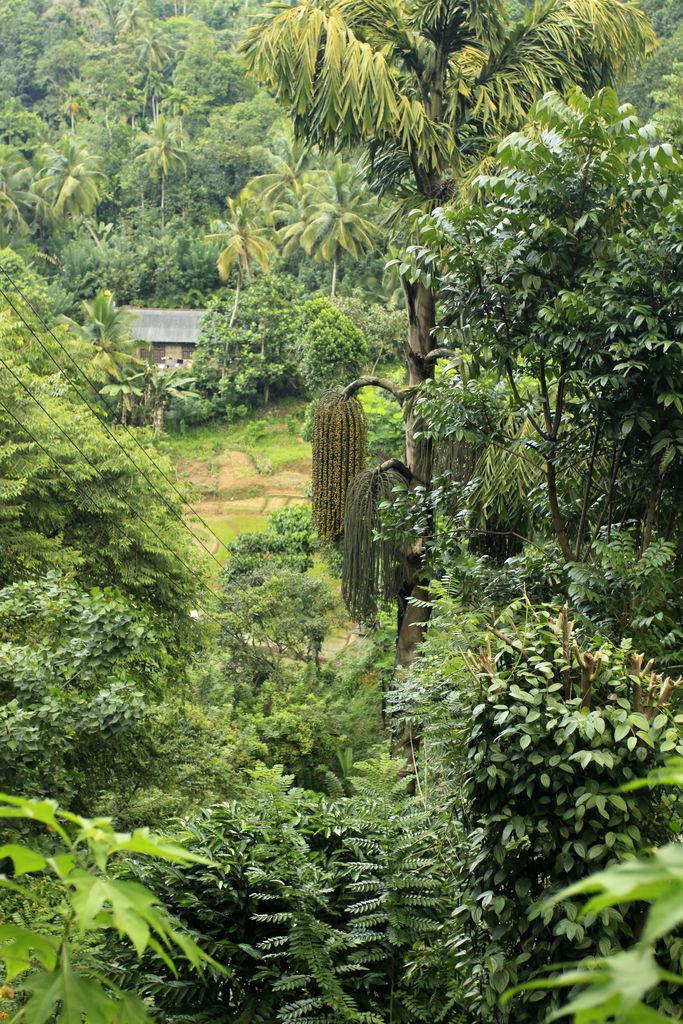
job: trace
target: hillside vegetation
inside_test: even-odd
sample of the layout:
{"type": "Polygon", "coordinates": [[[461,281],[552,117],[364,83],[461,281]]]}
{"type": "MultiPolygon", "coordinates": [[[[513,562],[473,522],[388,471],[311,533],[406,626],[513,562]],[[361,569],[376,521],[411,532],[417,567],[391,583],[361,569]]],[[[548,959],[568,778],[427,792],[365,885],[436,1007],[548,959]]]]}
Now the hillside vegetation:
{"type": "Polygon", "coordinates": [[[676,1024],[683,1005],[683,512],[683,177],[681,96],[683,7],[677,0],[293,0],[0,0],[0,1020],[23,1024],[346,1024],[676,1024]],[[167,327],[196,322],[198,335],[140,342],[140,316],[128,307],[161,307],[167,327]]]}

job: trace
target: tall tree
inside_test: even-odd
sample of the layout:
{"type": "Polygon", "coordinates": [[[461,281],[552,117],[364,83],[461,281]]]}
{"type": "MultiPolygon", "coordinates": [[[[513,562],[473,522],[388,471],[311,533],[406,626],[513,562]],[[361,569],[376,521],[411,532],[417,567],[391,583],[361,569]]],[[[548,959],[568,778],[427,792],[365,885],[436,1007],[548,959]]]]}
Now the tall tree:
{"type": "Polygon", "coordinates": [[[331,298],[335,298],[339,263],[343,251],[356,259],[375,248],[380,234],[377,223],[379,208],[377,198],[370,193],[357,166],[339,161],[330,172],[315,172],[303,183],[300,208],[294,220],[282,230],[281,236],[285,242],[285,253],[295,245],[299,245],[317,260],[332,263],[331,298]]]}
{"type": "Polygon", "coordinates": [[[0,145],[0,224],[9,236],[15,232],[22,233],[28,231],[28,219],[35,204],[36,198],[32,188],[32,176],[31,169],[27,162],[14,147],[7,145],[0,145]]]}
{"type": "Polygon", "coordinates": [[[217,267],[221,280],[228,281],[234,267],[237,271],[235,299],[229,327],[234,327],[244,275],[251,280],[254,262],[264,271],[268,269],[271,258],[275,251],[271,228],[265,222],[260,209],[247,191],[243,189],[236,201],[230,197],[226,202],[227,219],[214,222],[212,232],[205,236],[207,241],[219,242],[223,246],[217,258],[217,267]]]}
{"type": "Polygon", "coordinates": [[[86,147],[69,134],[63,138],[54,146],[46,146],[41,155],[42,172],[36,183],[37,189],[42,190],[50,203],[52,215],[59,220],[84,217],[93,214],[100,196],[100,187],[104,179],[98,160],[86,147]]]}
{"type": "Polygon", "coordinates": [[[186,168],[185,136],[180,127],[172,121],[168,121],[164,115],[159,115],[151,130],[140,134],[140,142],[142,150],[136,159],[146,164],[153,179],[159,178],[161,182],[160,208],[162,228],[165,223],[165,209],[166,183],[169,176],[173,171],[186,168]]]}
{"type": "Polygon", "coordinates": [[[271,153],[272,171],[253,178],[249,183],[248,191],[259,198],[270,208],[293,208],[301,198],[305,182],[311,167],[311,157],[310,150],[300,139],[288,139],[284,154],[271,153]]]}
{"type": "Polygon", "coordinates": [[[130,327],[130,317],[126,310],[118,307],[111,292],[105,291],[98,293],[93,300],[82,302],[85,335],[92,341],[96,351],[92,359],[93,368],[111,380],[121,382],[144,365],[143,360],[138,356],[142,344],[133,340],[130,327]]]}
{"type": "MultiPolygon", "coordinates": [[[[273,5],[263,13],[248,33],[243,49],[250,71],[273,90],[290,114],[297,135],[327,151],[365,146],[370,155],[369,174],[377,188],[393,194],[401,203],[430,209],[452,198],[471,163],[488,149],[492,140],[519,125],[533,102],[547,91],[577,85],[590,92],[615,80],[653,51],[654,34],[643,12],[626,0],[550,0],[528,12],[520,23],[511,21],[503,0],[345,0],[332,4],[319,0],[301,0],[291,6],[273,5]]],[[[423,277],[413,282],[403,276],[403,288],[409,317],[408,382],[411,390],[432,377],[440,354],[434,331],[437,321],[433,286],[423,277]]],[[[413,661],[430,613],[427,588],[421,578],[422,546],[418,540],[411,549],[400,599],[397,663],[406,668],[413,661]]],[[[419,420],[413,403],[406,403],[406,471],[411,487],[430,487],[433,469],[433,443],[419,433],[419,420]]],[[[345,392],[349,398],[362,387],[379,381],[367,378],[351,384],[345,392]]]]}

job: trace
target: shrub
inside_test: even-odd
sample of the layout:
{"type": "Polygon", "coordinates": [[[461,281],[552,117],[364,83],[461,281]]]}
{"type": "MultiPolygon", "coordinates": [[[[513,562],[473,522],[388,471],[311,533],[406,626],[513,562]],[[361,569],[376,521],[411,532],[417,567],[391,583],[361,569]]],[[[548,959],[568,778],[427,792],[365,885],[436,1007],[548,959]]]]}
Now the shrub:
{"type": "Polygon", "coordinates": [[[119,783],[125,787],[127,766],[121,754],[142,717],[151,682],[158,684],[162,672],[155,658],[156,638],[147,619],[113,589],[84,591],[53,572],[41,580],[16,584],[0,590],[0,788],[16,784],[37,795],[52,791],[80,808],[91,806],[100,789],[109,783],[116,763],[119,783]]]}
{"type": "Polygon", "coordinates": [[[241,534],[229,546],[231,556],[224,573],[227,580],[262,569],[266,565],[289,568],[304,572],[313,566],[312,556],[318,547],[317,537],[313,529],[310,505],[298,505],[279,509],[270,514],[267,530],[241,534]]]}
{"type": "MultiPolygon", "coordinates": [[[[197,856],[140,828],[131,834],[115,832],[109,819],[88,820],[59,809],[55,801],[23,799],[0,794],[0,819],[22,820],[43,827],[50,837],[47,851],[42,844],[13,842],[0,847],[0,862],[11,865],[13,881],[0,876],[5,891],[10,890],[16,909],[0,923],[0,1003],[22,1004],[14,1019],[36,1024],[58,1020],[62,1024],[84,1020],[106,1024],[152,1024],[149,1008],[134,992],[121,989],[111,981],[112,968],[95,969],[91,948],[84,956],[83,941],[115,936],[117,952],[125,939],[129,950],[139,957],[150,947],[160,952],[170,970],[181,958],[190,970],[199,972],[211,962],[183,929],[170,919],[152,892],[140,885],[116,877],[116,862],[130,855],[161,859],[177,864],[197,862],[197,856]],[[36,879],[50,879],[53,883],[54,920],[46,924],[36,912],[36,879]]],[[[9,1014],[0,1010],[2,1020],[9,1014]]]]}
{"type": "MultiPolygon", "coordinates": [[[[609,1021],[619,1024],[666,1024],[679,1019],[680,1006],[667,999],[666,1016],[652,1008],[652,1002],[666,985],[678,997],[683,978],[660,966],[655,956],[662,940],[671,937],[680,957],[681,946],[680,925],[683,920],[683,847],[676,841],[640,858],[607,868],[561,891],[554,899],[568,899],[577,895],[592,894],[582,910],[584,914],[611,906],[647,902],[649,906],[635,945],[607,956],[587,958],[576,967],[546,981],[540,979],[532,985],[538,988],[574,988],[574,996],[558,1015],[573,1018],[575,1024],[597,1024],[609,1021]]],[[[683,759],[673,758],[665,768],[653,772],[645,778],[623,787],[623,791],[662,784],[683,787],[683,759]]],[[[515,995],[514,988],[504,995],[505,1002],[515,995]]]]}
{"type": "Polygon", "coordinates": [[[501,994],[511,985],[539,976],[552,963],[575,961],[595,950],[603,956],[632,941],[640,923],[636,912],[610,906],[579,921],[578,906],[566,901],[540,905],[539,899],[583,876],[588,865],[599,869],[666,840],[677,820],[673,797],[639,792],[627,802],[616,790],[681,750],[679,731],[670,711],[671,681],[661,677],[625,644],[582,642],[564,608],[560,613],[519,603],[478,632],[474,621],[452,623],[453,605],[438,611],[445,634],[435,637],[410,691],[404,688],[404,703],[421,726],[431,777],[441,775],[442,797],[456,807],[462,856],[459,920],[461,968],[473,1021],[539,1022],[556,997],[537,990],[516,997],[509,1011],[498,1006],[501,994]]]}
{"type": "Polygon", "coordinates": [[[130,980],[152,998],[157,1009],[175,1021],[299,1022],[305,1024],[322,1021],[456,1022],[461,1019],[452,963],[444,944],[444,928],[453,891],[449,866],[420,806],[406,795],[401,764],[387,758],[357,767],[355,796],[334,800],[289,787],[292,781],[275,769],[258,771],[242,801],[204,810],[186,823],[181,835],[189,850],[212,859],[213,864],[185,870],[146,869],[141,876],[174,910],[187,927],[204,935],[207,947],[225,969],[225,975],[211,975],[206,985],[182,969],[177,980],[151,961],[130,980]]]}
{"type": "Polygon", "coordinates": [[[367,346],[363,335],[351,320],[325,300],[321,299],[305,304],[302,318],[309,321],[302,338],[302,359],[301,370],[304,381],[309,389],[317,392],[337,383],[349,383],[359,372],[367,356],[367,346]]]}

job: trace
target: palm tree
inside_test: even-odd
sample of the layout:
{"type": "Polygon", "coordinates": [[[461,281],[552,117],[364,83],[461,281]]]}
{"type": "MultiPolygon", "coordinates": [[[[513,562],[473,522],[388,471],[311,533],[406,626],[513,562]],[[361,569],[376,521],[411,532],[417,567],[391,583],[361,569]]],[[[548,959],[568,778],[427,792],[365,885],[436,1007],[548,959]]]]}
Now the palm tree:
{"type": "MultiPolygon", "coordinates": [[[[148,23],[149,12],[146,5],[140,3],[136,0],[124,0],[116,14],[114,24],[118,33],[125,36],[136,36],[142,33],[148,23]]],[[[100,0],[101,4],[106,4],[109,0],[100,0]]]]}
{"type": "Polygon", "coordinates": [[[100,184],[105,180],[96,157],[89,153],[86,147],[69,134],[61,139],[58,145],[45,147],[40,155],[41,176],[36,183],[36,188],[43,192],[50,205],[50,209],[54,217],[61,220],[70,216],[74,218],[89,216],[95,209],[100,196],[100,184]]]}
{"type": "MultiPolygon", "coordinates": [[[[450,200],[458,190],[469,166],[491,148],[492,141],[520,126],[532,104],[546,92],[578,86],[589,92],[617,80],[653,51],[655,36],[645,14],[626,0],[550,0],[527,11],[520,22],[511,21],[508,4],[493,0],[465,3],[461,0],[354,0],[330,4],[328,0],[296,0],[290,6],[273,5],[265,9],[248,32],[242,48],[251,73],[275,93],[290,113],[297,136],[327,152],[363,146],[369,154],[368,175],[375,189],[392,194],[399,204],[429,209],[450,200]]],[[[409,317],[408,383],[415,388],[434,375],[439,349],[434,329],[437,324],[434,290],[427,282],[401,279],[409,317]]],[[[404,668],[413,661],[429,616],[428,595],[420,582],[421,553],[417,544],[408,559],[396,660],[404,668]]],[[[416,405],[406,415],[406,474],[414,486],[430,486],[433,469],[432,442],[420,434],[416,405]]],[[[366,379],[350,385],[351,390],[378,381],[366,379]]]]}
{"type": "Polygon", "coordinates": [[[180,127],[172,121],[168,121],[164,115],[160,115],[150,132],[141,133],[139,140],[142,150],[136,159],[147,164],[152,179],[161,178],[161,190],[160,207],[162,228],[165,222],[165,204],[166,182],[171,172],[177,169],[184,169],[186,160],[185,137],[180,127]]]}
{"type": "Polygon", "coordinates": [[[310,181],[304,181],[300,216],[281,231],[281,237],[285,243],[285,255],[297,244],[319,261],[332,262],[331,298],[336,296],[338,265],[342,252],[347,251],[355,260],[375,248],[380,234],[377,222],[379,202],[366,187],[357,166],[338,161],[330,172],[316,173],[310,181]]]}
{"type": "Polygon", "coordinates": [[[248,184],[247,191],[257,197],[269,209],[295,206],[301,199],[304,185],[311,161],[311,152],[303,142],[291,137],[287,141],[285,155],[271,153],[273,171],[253,178],[248,184]]]}
{"type": "Polygon", "coordinates": [[[32,173],[30,165],[14,147],[7,145],[0,145],[0,222],[9,234],[15,231],[25,233],[28,229],[28,218],[36,204],[36,197],[32,188],[32,173]]]}
{"type": "Polygon", "coordinates": [[[243,190],[236,200],[229,198],[226,205],[227,219],[213,222],[211,232],[204,237],[207,241],[220,243],[223,247],[217,257],[217,267],[221,280],[228,281],[233,268],[237,268],[235,299],[229,327],[234,326],[244,274],[251,280],[254,262],[264,271],[268,269],[271,257],[275,251],[271,227],[264,222],[261,210],[247,190],[243,190]]]}
{"type": "Polygon", "coordinates": [[[150,105],[153,124],[157,123],[159,116],[159,99],[163,94],[165,86],[163,71],[169,60],[169,51],[164,41],[152,25],[146,24],[136,39],[136,62],[142,70],[144,79],[143,95],[144,99],[144,111],[150,105]]]}
{"type": "Polygon", "coordinates": [[[96,294],[92,301],[84,301],[81,305],[84,319],[83,330],[84,334],[93,344],[96,351],[91,362],[94,370],[115,381],[120,382],[130,377],[132,371],[138,372],[145,362],[138,354],[143,344],[132,339],[130,314],[117,305],[111,292],[103,291],[96,294]]]}
{"type": "Polygon", "coordinates": [[[185,376],[176,371],[166,370],[161,370],[156,366],[151,366],[146,370],[145,402],[151,414],[153,431],[155,434],[163,432],[165,412],[174,401],[184,401],[193,397],[198,397],[198,393],[191,388],[195,378],[185,376]]]}
{"type": "Polygon", "coordinates": [[[136,41],[136,62],[146,73],[153,72],[161,72],[169,61],[169,51],[164,41],[153,26],[148,24],[143,29],[136,41]]]}
{"type": "Polygon", "coordinates": [[[143,374],[140,373],[126,380],[106,385],[100,389],[100,394],[105,397],[111,398],[117,401],[119,405],[119,417],[122,425],[126,426],[133,411],[136,399],[142,397],[143,393],[142,386],[133,382],[142,379],[143,374]]]}

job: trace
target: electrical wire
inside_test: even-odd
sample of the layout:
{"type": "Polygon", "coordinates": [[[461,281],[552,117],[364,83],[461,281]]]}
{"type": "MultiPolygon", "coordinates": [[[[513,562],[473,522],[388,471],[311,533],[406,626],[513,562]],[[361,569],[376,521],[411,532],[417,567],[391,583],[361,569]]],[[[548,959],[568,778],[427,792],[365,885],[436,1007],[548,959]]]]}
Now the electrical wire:
{"type": "MultiPolygon", "coordinates": [[[[177,487],[173,481],[154,460],[132,431],[127,426],[122,425],[124,430],[147,459],[207,531],[226,552],[230,554],[230,549],[211,528],[206,521],[177,487]]],[[[50,335],[91,388],[99,395],[96,384],[74,358],[19,287],[0,262],[0,271],[10,282],[12,286],[43,327],[50,335]]],[[[128,451],[120,442],[107,423],[101,419],[97,411],[71,378],[67,377],[74,390],[123,452],[128,459],[143,476],[150,487],[155,488],[147,473],[137,464],[128,451]]],[[[64,369],[4,290],[0,286],[0,294],[28,329],[55,366],[64,374],[64,369]]],[[[187,530],[222,568],[221,563],[170,504],[161,491],[154,491],[175,517],[180,519],[187,530]]],[[[103,403],[111,415],[115,415],[115,409],[102,397],[103,403]]]]}
{"type": "MultiPolygon", "coordinates": [[[[60,425],[42,403],[7,363],[0,356],[0,362],[14,379],[79,454],[101,479],[112,495],[124,504],[135,518],[141,522],[164,548],[168,550],[168,545],[158,533],[136,509],[132,506],[128,500],[116,491],[98,467],[81,448],[60,425]]],[[[190,575],[194,577],[207,592],[215,599],[215,594],[177,552],[171,550],[171,553],[190,575]]],[[[100,506],[97,506],[100,512],[104,513],[100,506]]]]}

